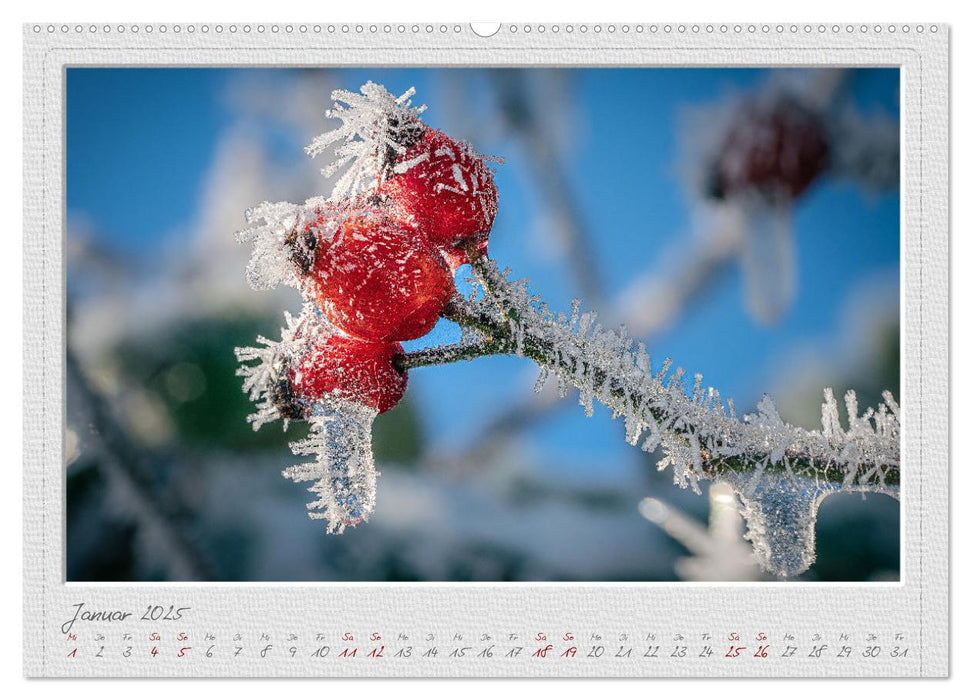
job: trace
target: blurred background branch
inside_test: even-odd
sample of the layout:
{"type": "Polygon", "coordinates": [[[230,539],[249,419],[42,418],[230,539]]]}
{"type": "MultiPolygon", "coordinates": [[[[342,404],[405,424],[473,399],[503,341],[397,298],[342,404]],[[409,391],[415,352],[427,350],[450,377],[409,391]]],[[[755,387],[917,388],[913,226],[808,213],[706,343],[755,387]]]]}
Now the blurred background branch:
{"type": "Polygon", "coordinates": [[[546,208],[554,217],[553,229],[559,238],[564,257],[577,286],[578,295],[594,307],[599,307],[603,296],[603,286],[599,269],[599,261],[575,193],[570,185],[556,145],[552,142],[550,129],[542,120],[540,113],[553,113],[534,103],[522,71],[494,70],[489,73],[495,84],[501,117],[512,135],[525,153],[525,160],[531,168],[534,182],[538,186],[546,208]]]}
{"type": "Polygon", "coordinates": [[[169,494],[164,493],[156,481],[160,469],[146,464],[146,451],[135,446],[119,423],[115,420],[107,403],[92,387],[85,376],[73,351],[69,346],[66,350],[65,364],[69,391],[79,401],[83,424],[88,426],[88,435],[95,441],[99,459],[98,466],[115,491],[112,501],[124,514],[136,520],[143,535],[149,542],[149,556],[157,557],[170,580],[213,580],[213,572],[196,549],[194,539],[185,528],[186,514],[184,506],[169,494]]]}

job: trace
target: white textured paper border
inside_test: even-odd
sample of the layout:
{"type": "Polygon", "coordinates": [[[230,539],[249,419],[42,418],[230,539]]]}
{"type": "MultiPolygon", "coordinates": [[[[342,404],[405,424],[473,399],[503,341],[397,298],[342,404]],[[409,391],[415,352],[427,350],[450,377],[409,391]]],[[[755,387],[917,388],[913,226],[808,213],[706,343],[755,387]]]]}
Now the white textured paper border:
{"type": "Polygon", "coordinates": [[[46,24],[24,26],[24,669],[29,676],[709,676],[939,676],[948,674],[948,33],[946,25],[718,24],[553,24],[505,25],[489,39],[476,36],[466,24],[46,24]],[[903,583],[885,585],[805,584],[595,584],[249,585],[69,586],[64,585],[63,351],[64,231],[63,104],[65,67],[84,65],[381,66],[900,66],[903,122],[903,335],[903,583]],[[119,653],[102,659],[71,659],[60,627],[81,600],[93,608],[144,610],[149,604],[192,606],[184,621],[164,628],[167,635],[180,623],[197,637],[209,631],[223,641],[242,631],[252,651],[244,661],[225,655],[124,659],[119,653]],[[723,635],[732,629],[751,639],[760,630],[781,647],[786,633],[800,641],[800,653],[790,658],[725,660],[719,651],[709,658],[669,658],[674,633],[723,635]],[[843,634],[861,651],[869,632],[886,648],[901,633],[910,655],[813,659],[804,653],[813,634],[833,643],[843,634]],[[545,632],[560,651],[566,631],[585,641],[600,633],[609,649],[601,658],[532,658],[537,633],[545,632]],[[342,633],[352,630],[360,641],[379,629],[390,650],[381,660],[362,657],[374,644],[360,643],[362,659],[313,658],[309,649],[327,644],[336,657],[342,633]],[[439,658],[393,656],[400,631],[413,637],[436,634],[439,658]],[[665,651],[657,658],[643,659],[643,640],[632,657],[615,657],[620,634],[642,639],[652,633],[665,651]],[[504,657],[510,632],[526,647],[521,657],[504,657]],[[299,634],[302,652],[294,657],[285,652],[287,634],[299,634]],[[263,632],[281,653],[258,654],[263,632]],[[487,633],[501,650],[479,657],[487,633]],[[474,649],[463,658],[447,658],[449,650],[466,645],[474,649]]]}

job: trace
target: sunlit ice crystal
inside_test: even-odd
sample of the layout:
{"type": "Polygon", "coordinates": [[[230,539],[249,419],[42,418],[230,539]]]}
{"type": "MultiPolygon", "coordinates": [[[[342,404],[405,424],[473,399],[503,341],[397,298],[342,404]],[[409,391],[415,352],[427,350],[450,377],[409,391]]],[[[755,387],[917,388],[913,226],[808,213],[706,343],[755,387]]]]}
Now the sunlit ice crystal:
{"type": "Polygon", "coordinates": [[[372,428],[376,411],[370,407],[348,401],[328,398],[317,405],[310,419],[311,428],[308,438],[291,444],[294,454],[314,456],[314,461],[290,467],[283,472],[284,476],[298,482],[314,481],[308,490],[317,495],[317,499],[307,505],[311,518],[327,520],[327,532],[339,534],[348,526],[354,526],[367,520],[375,506],[377,472],[375,466],[372,448],[372,428]]]}
{"type": "Polygon", "coordinates": [[[758,476],[741,474],[728,474],[726,480],[733,488],[741,504],[740,512],[747,525],[746,539],[751,542],[757,562],[766,572],[783,579],[792,578],[806,572],[817,558],[815,545],[817,518],[820,505],[829,495],[846,492],[881,493],[899,499],[899,487],[847,486],[841,484],[783,473],[777,474],[764,473],[758,476]]]}
{"type": "Polygon", "coordinates": [[[839,490],[838,485],[813,479],[788,475],[762,474],[759,478],[734,473],[726,479],[733,486],[741,503],[741,513],[747,525],[746,537],[751,543],[758,563],[766,571],[780,578],[790,578],[805,572],[815,562],[815,529],[819,505],[826,496],[839,490]]]}

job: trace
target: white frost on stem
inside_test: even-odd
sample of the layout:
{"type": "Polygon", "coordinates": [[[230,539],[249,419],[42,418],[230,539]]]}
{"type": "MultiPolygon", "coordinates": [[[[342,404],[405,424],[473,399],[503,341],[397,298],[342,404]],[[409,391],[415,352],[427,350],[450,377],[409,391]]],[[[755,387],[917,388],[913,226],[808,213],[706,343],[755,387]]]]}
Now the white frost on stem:
{"type": "Polygon", "coordinates": [[[370,407],[344,400],[330,399],[319,404],[310,420],[310,433],[307,439],[291,443],[294,454],[315,456],[313,461],[290,467],[283,472],[284,476],[297,482],[314,481],[308,489],[319,497],[307,505],[312,519],[324,519],[328,521],[327,532],[339,534],[346,528],[367,520],[375,506],[377,475],[372,450],[371,433],[376,411],[370,407]]]}

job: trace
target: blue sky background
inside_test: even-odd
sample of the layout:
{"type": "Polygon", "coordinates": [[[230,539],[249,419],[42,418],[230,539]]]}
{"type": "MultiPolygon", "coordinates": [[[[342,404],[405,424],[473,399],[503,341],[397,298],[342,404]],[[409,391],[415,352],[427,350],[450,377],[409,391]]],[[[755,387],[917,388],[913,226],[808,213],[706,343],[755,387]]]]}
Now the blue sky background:
{"type": "MultiPolygon", "coordinates": [[[[280,69],[73,69],[67,75],[67,209],[70,222],[85,221],[92,236],[147,275],[167,274],[157,261],[190,232],[203,204],[202,194],[224,135],[243,121],[274,164],[304,167],[303,145],[329,125],[322,113],[329,103],[321,92],[317,129],[303,129],[271,115],[285,116],[291,104],[264,104],[241,114],[248,84],[296,82],[305,72],[280,69]]],[[[562,153],[610,298],[691,228],[691,200],[679,171],[683,164],[684,110],[708,103],[715,104],[766,82],[770,69],[593,69],[570,71],[565,80],[568,99],[547,117],[568,127],[562,153]]],[[[800,284],[794,307],[779,324],[767,327],[755,323],[744,310],[741,274],[734,267],[668,332],[652,340],[649,348],[658,363],[668,356],[747,408],[752,407],[787,357],[802,350],[824,354],[845,340],[845,311],[865,279],[899,270],[900,193],[868,193],[853,183],[826,177],[799,201],[794,213],[800,284]]],[[[531,280],[531,288],[555,307],[567,309],[576,292],[563,261],[545,253],[535,223],[543,218],[543,205],[520,145],[500,127],[490,128],[492,105],[484,72],[472,70],[458,79],[467,89],[456,96],[454,77],[429,69],[328,70],[329,83],[352,90],[371,79],[398,94],[415,85],[418,101],[429,105],[425,121],[506,160],[496,173],[501,202],[490,245],[491,256],[531,280]],[[460,100],[461,110],[447,109],[449,101],[460,100]]],[[[476,422],[516,395],[534,370],[515,358],[494,358],[413,373],[410,388],[434,437],[446,444],[458,444],[474,432],[476,422]]],[[[593,457],[604,473],[634,457],[602,410],[589,421],[578,408],[534,429],[531,443],[563,467],[593,457]]],[[[899,114],[899,74],[895,68],[854,72],[850,98],[862,113],[899,114]]],[[[424,342],[442,342],[456,335],[444,323],[424,342]]],[[[329,185],[321,176],[318,191],[294,192],[293,198],[329,192],[329,185]]]]}

